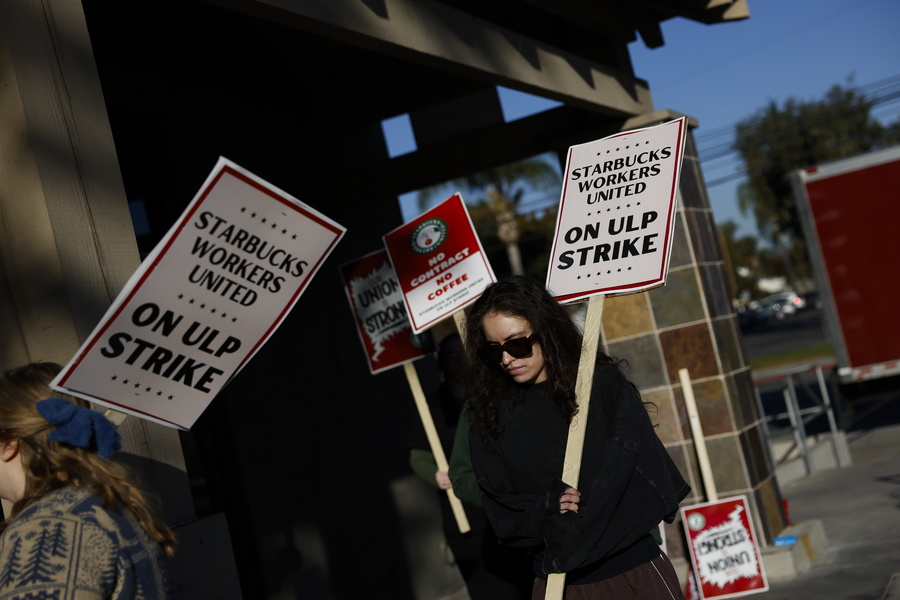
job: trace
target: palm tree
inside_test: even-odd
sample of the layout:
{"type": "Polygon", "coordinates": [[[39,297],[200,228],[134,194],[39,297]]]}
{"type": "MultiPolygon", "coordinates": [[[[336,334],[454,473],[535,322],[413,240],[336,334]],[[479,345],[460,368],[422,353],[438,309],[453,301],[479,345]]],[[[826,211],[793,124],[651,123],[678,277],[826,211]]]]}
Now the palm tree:
{"type": "Polygon", "coordinates": [[[471,196],[473,203],[482,202],[489,206],[496,220],[498,237],[505,244],[512,274],[521,274],[525,273],[519,248],[520,233],[518,209],[526,190],[548,186],[559,186],[561,181],[559,172],[551,162],[553,155],[543,155],[499,166],[470,175],[458,178],[444,184],[423,189],[418,192],[419,208],[424,211],[436,195],[445,191],[450,186],[463,192],[464,197],[471,196]]]}

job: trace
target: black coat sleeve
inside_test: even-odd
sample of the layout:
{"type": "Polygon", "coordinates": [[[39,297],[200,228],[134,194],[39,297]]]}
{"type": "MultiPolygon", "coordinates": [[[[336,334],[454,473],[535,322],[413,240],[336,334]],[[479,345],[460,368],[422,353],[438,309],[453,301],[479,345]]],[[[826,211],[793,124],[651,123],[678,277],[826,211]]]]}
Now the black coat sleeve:
{"type": "MultiPolygon", "coordinates": [[[[671,461],[656,434],[637,389],[614,367],[602,367],[595,372],[588,414],[588,421],[578,488],[582,494],[579,512],[559,513],[558,498],[568,485],[558,479],[549,479],[541,493],[514,494],[515,484],[502,475],[507,472],[502,454],[481,449],[476,464],[486,509],[498,535],[517,545],[543,547],[545,572],[566,572],[601,559],[632,544],[658,524],[673,508],[669,469],[671,461]]],[[[479,442],[472,440],[473,459],[479,442]]],[[[564,447],[567,440],[563,439],[558,442],[564,447]]]]}
{"type": "Polygon", "coordinates": [[[657,436],[638,390],[614,367],[604,367],[595,372],[581,474],[582,507],[576,518],[551,519],[545,531],[544,572],[565,572],[601,559],[623,549],[644,536],[677,508],[677,502],[686,495],[688,489],[657,436]]]}
{"type": "Polygon", "coordinates": [[[484,447],[474,427],[469,433],[470,450],[472,455],[472,462],[481,492],[485,510],[497,535],[508,544],[520,547],[540,547],[543,543],[543,533],[547,518],[559,510],[558,498],[568,486],[558,479],[548,481],[546,488],[537,493],[519,493],[515,491],[514,483],[504,476],[508,471],[502,454],[495,446],[490,449],[484,447]]]}

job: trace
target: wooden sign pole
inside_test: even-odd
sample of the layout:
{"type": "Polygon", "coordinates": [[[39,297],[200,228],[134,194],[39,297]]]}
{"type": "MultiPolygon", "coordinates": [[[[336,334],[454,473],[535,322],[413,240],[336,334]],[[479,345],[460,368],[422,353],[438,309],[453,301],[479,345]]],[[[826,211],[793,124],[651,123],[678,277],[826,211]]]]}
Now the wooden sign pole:
{"type": "Polygon", "coordinates": [[[463,343],[465,343],[465,317],[464,310],[459,310],[452,314],[457,330],[463,343]]]}
{"type": "Polygon", "coordinates": [[[694,441],[695,449],[704,484],[707,500],[711,502],[718,502],[718,495],[714,480],[703,433],[694,396],[689,374],[687,369],[681,368],[678,372],[683,391],[684,400],[694,441]]]}
{"type": "MultiPolygon", "coordinates": [[[[562,480],[573,488],[578,488],[583,448],[588,419],[589,402],[593,381],[594,369],[599,341],[604,295],[596,295],[589,298],[585,325],[582,349],[576,383],[576,399],[578,411],[570,426],[567,442],[563,468],[562,480]]],[[[545,600],[562,600],[565,586],[565,573],[550,573],[548,577],[545,600]]]]}
{"type": "MultiPolygon", "coordinates": [[[[411,390],[413,394],[416,406],[427,436],[438,470],[448,472],[449,465],[436,430],[426,398],[413,363],[408,361],[403,366],[411,390]]],[[[461,533],[467,533],[471,528],[461,502],[456,496],[451,488],[446,490],[452,509],[461,533]]]]}

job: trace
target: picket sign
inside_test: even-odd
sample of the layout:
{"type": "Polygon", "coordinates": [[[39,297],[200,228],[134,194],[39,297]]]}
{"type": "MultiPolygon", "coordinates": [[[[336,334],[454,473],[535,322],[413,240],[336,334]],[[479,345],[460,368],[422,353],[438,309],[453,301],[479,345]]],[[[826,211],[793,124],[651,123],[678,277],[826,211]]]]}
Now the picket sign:
{"type": "Polygon", "coordinates": [[[224,386],[242,370],[282,324],[347,229],[316,210],[222,156],[178,220],[136,270],[76,354],[50,383],[51,388],[120,412],[182,430],[189,430],[224,386]]]}
{"type": "MultiPolygon", "coordinates": [[[[570,426],[564,459],[562,480],[572,487],[578,489],[584,441],[588,422],[588,413],[601,325],[604,295],[597,295],[589,297],[585,323],[583,341],[575,390],[576,394],[577,412],[570,426]]],[[[549,573],[545,596],[545,600],[562,600],[565,586],[565,573],[549,573]]]]}
{"type": "MultiPolygon", "coordinates": [[[[448,465],[429,408],[414,366],[413,361],[426,355],[425,347],[414,345],[409,334],[411,327],[400,296],[396,273],[390,263],[386,251],[380,250],[341,265],[341,274],[344,280],[344,286],[370,370],[373,375],[403,364],[406,375],[433,455],[439,469],[447,471],[448,465]],[[357,296],[363,297],[366,290],[386,285],[387,294],[382,287],[377,298],[381,302],[367,302],[368,311],[357,300],[357,296]],[[364,322],[379,315],[376,311],[383,307],[393,307],[392,318],[376,319],[383,326],[368,328],[364,322]],[[396,309],[397,304],[404,310],[401,315],[396,309]]],[[[461,533],[469,532],[470,527],[460,502],[453,494],[449,493],[450,502],[461,533]]]]}
{"type": "Polygon", "coordinates": [[[706,503],[680,508],[691,557],[688,592],[695,599],[731,598],[768,591],[768,584],[758,545],[753,534],[754,529],[746,497],[740,496],[719,500],[715,484],[689,375],[687,369],[679,369],[679,375],[707,499],[706,503]],[[722,546],[718,545],[718,540],[725,540],[722,546]]]}
{"type": "MultiPolygon", "coordinates": [[[[496,280],[461,195],[458,193],[412,220],[383,236],[385,247],[398,277],[413,332],[417,334],[436,325],[451,315],[455,316],[478,298],[486,285],[496,280]]],[[[414,368],[405,364],[405,371],[439,470],[448,471],[449,467],[434,426],[432,418],[414,368]]],[[[470,530],[461,502],[450,487],[447,492],[461,532],[465,533],[470,530]]]]}
{"type": "Polygon", "coordinates": [[[760,549],[753,533],[755,529],[750,513],[747,497],[742,495],[681,508],[680,510],[690,553],[690,564],[696,578],[697,597],[706,600],[731,598],[768,591],[768,584],[760,549]]]}
{"type": "MultiPolygon", "coordinates": [[[[758,546],[752,532],[753,526],[747,507],[747,499],[742,497],[727,498],[720,501],[710,463],[690,376],[687,369],[679,369],[678,374],[690,423],[707,502],[681,509],[682,522],[688,542],[691,559],[688,565],[688,597],[697,599],[712,598],[733,598],[767,591],[769,587],[758,546]],[[725,553],[725,549],[710,551],[704,558],[698,555],[697,540],[716,531],[721,535],[727,535],[730,542],[726,549],[742,558],[735,563],[739,566],[716,573],[721,578],[716,580],[705,565],[712,554],[725,553]],[[722,517],[722,511],[727,511],[728,518],[716,524],[710,525],[722,517]],[[731,529],[730,533],[721,532],[722,528],[731,529]],[[734,542],[735,537],[740,538],[738,542],[734,542]]],[[[722,556],[721,562],[734,558],[722,556]]]]}
{"type": "Polygon", "coordinates": [[[340,265],[340,271],[344,284],[344,291],[353,314],[357,332],[371,374],[375,375],[394,368],[404,363],[421,359],[434,351],[428,339],[413,334],[400,290],[398,278],[384,249],[380,249],[340,265]]]}

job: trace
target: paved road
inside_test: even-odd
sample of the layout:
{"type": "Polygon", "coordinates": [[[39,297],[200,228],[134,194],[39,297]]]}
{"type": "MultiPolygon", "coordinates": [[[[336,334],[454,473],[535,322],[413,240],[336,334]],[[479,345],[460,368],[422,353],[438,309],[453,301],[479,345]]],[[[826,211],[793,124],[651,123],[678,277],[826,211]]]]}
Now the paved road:
{"type": "Polygon", "coordinates": [[[822,311],[814,309],[802,311],[795,316],[784,321],[774,321],[758,329],[743,332],[744,345],[749,359],[803,349],[830,341],[825,326],[822,311]]]}

